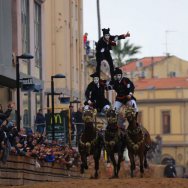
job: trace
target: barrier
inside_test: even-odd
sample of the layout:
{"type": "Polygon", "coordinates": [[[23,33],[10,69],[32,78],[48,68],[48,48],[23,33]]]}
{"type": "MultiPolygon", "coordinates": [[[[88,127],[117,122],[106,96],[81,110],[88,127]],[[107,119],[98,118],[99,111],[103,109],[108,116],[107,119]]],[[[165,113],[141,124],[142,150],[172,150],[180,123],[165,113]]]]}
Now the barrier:
{"type": "Polygon", "coordinates": [[[50,181],[48,182],[62,181],[62,178],[79,178],[81,177],[79,171],[76,167],[69,170],[66,169],[55,163],[53,165],[52,163],[40,162],[40,169],[36,164],[36,160],[28,157],[18,156],[10,156],[8,160],[5,164],[1,163],[0,164],[0,185],[22,185],[41,182],[45,182],[50,181]]]}
{"type": "MultiPolygon", "coordinates": [[[[75,167],[68,170],[60,166],[59,164],[53,163],[40,162],[40,169],[36,164],[36,160],[28,157],[18,156],[10,156],[8,160],[5,164],[0,163],[0,186],[4,185],[5,186],[19,185],[32,184],[42,182],[56,182],[61,181],[65,178],[75,178],[79,179],[84,177],[80,173],[79,168],[75,167]]],[[[147,170],[145,170],[144,177],[149,178],[157,178],[164,177],[164,169],[165,165],[150,165],[150,168],[147,170]]],[[[103,158],[100,162],[100,167],[99,169],[101,178],[111,177],[113,173],[113,169],[112,165],[107,165],[103,158]]],[[[120,178],[130,178],[130,168],[128,163],[123,162],[121,167],[120,174],[120,178]]],[[[94,164],[93,158],[91,156],[89,164],[89,168],[86,172],[84,178],[89,178],[93,174],[94,164]]],[[[136,177],[139,177],[140,172],[138,167],[135,173],[136,177]]]]}

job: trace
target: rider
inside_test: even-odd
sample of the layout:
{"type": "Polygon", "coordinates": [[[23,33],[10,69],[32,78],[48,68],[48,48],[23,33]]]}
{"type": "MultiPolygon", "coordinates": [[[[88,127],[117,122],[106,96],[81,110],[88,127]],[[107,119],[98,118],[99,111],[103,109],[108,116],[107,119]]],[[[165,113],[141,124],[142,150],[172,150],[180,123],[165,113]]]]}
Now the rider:
{"type": "Polygon", "coordinates": [[[130,33],[128,32],[125,34],[112,36],[109,32],[110,31],[109,27],[108,29],[103,28],[105,29],[102,29],[103,33],[103,37],[100,38],[96,45],[96,60],[97,62],[96,71],[99,75],[100,78],[100,71],[101,61],[106,60],[108,63],[110,67],[111,80],[112,79],[113,79],[114,74],[114,70],[113,61],[110,52],[111,49],[112,51],[112,46],[116,46],[116,42],[119,40],[124,39],[127,37],[130,37],[130,33]]]}
{"type": "Polygon", "coordinates": [[[104,80],[99,79],[99,74],[95,72],[89,76],[93,78],[93,81],[89,83],[85,92],[85,94],[86,100],[84,104],[85,104],[85,109],[86,109],[90,106],[97,109],[98,112],[103,112],[108,109],[110,108],[110,102],[106,99],[104,94],[106,86],[106,81],[104,80]]]}
{"type": "Polygon", "coordinates": [[[129,78],[121,76],[123,75],[122,70],[116,67],[114,72],[116,80],[115,81],[111,81],[110,84],[112,87],[116,92],[117,93],[114,105],[114,108],[118,113],[122,105],[134,106],[133,107],[135,108],[136,116],[136,120],[137,118],[138,112],[138,108],[136,103],[136,99],[133,95],[135,87],[133,83],[129,78]]]}

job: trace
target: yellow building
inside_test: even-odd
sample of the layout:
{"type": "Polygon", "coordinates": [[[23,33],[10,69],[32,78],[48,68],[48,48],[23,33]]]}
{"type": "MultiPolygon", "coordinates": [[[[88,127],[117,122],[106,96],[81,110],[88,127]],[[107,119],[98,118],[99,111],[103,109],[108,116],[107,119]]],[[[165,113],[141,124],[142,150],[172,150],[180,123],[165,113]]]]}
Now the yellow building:
{"type": "MultiPolygon", "coordinates": [[[[64,79],[54,79],[55,92],[62,92],[66,96],[70,96],[72,101],[77,98],[82,101],[86,83],[85,74],[84,58],[83,45],[83,4],[82,0],[46,0],[44,6],[44,36],[45,46],[44,50],[45,54],[45,64],[44,68],[45,78],[45,92],[48,93],[50,92],[51,88],[50,80],[52,75],[55,75],[60,73],[65,75],[67,77],[64,79]]],[[[59,102],[55,97],[55,103],[58,104],[59,102]]]]}
{"type": "Polygon", "coordinates": [[[188,77],[177,78],[164,78],[146,79],[138,80],[135,84],[136,89],[135,94],[139,108],[139,122],[147,128],[151,135],[153,139],[158,135],[162,136],[163,144],[162,157],[170,156],[174,158],[179,165],[183,165],[188,166],[188,128],[187,124],[188,120],[188,77]]]}
{"type": "Polygon", "coordinates": [[[183,77],[188,76],[188,61],[183,60],[175,56],[159,56],[155,57],[145,57],[131,62],[127,64],[122,67],[123,72],[125,72],[127,77],[131,78],[134,81],[144,78],[156,78],[175,77],[183,77]]]}

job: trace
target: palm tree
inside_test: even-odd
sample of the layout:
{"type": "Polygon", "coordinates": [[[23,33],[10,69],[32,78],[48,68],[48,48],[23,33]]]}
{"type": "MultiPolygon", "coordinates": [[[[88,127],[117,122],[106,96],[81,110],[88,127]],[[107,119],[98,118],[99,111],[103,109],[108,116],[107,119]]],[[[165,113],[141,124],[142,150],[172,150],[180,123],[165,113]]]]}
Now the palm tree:
{"type": "Polygon", "coordinates": [[[115,45],[112,49],[112,54],[114,58],[114,63],[119,67],[120,67],[125,64],[126,64],[126,60],[127,61],[133,56],[136,54],[140,53],[141,46],[140,48],[140,46],[136,46],[132,44],[129,43],[129,40],[125,41],[123,45],[122,45],[121,41],[118,41],[116,47],[115,45]]]}

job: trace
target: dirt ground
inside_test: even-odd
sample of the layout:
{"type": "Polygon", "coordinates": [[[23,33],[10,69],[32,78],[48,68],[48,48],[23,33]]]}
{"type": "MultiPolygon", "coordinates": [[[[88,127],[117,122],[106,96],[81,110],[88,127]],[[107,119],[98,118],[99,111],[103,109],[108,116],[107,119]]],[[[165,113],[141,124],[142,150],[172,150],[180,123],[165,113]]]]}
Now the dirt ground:
{"type": "MultiPolygon", "coordinates": [[[[12,188],[188,188],[188,179],[180,178],[166,178],[162,177],[163,175],[164,167],[159,165],[157,166],[153,165],[155,166],[150,165],[150,168],[145,170],[144,174],[144,178],[140,178],[140,176],[139,167],[137,166],[135,173],[135,177],[131,179],[130,174],[129,165],[124,163],[125,164],[121,166],[120,174],[119,175],[119,179],[110,179],[108,178],[112,176],[113,170],[112,166],[108,166],[101,162],[100,167],[99,179],[95,180],[96,179],[92,179],[88,178],[93,174],[93,164],[90,164],[88,170],[83,178],[77,179],[64,179],[63,178],[61,182],[55,182],[37,183],[28,185],[20,186],[7,186],[5,187],[12,188]]],[[[4,188],[2,187],[0,186],[0,188],[4,188]]]]}
{"type": "Polygon", "coordinates": [[[132,178],[122,179],[107,179],[102,178],[104,179],[93,180],[89,179],[80,180],[82,179],[68,179],[64,180],[61,182],[52,182],[36,184],[31,185],[19,186],[11,186],[11,188],[187,188],[188,186],[188,179],[184,179],[176,178],[172,179],[164,178],[138,178],[130,179],[132,178]]]}

